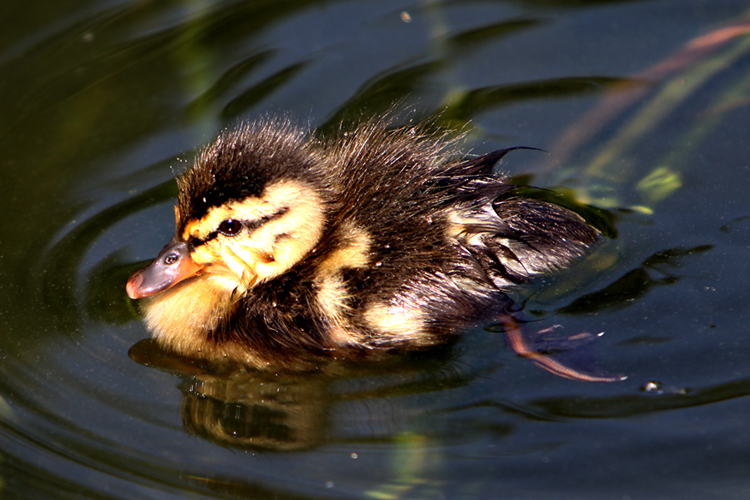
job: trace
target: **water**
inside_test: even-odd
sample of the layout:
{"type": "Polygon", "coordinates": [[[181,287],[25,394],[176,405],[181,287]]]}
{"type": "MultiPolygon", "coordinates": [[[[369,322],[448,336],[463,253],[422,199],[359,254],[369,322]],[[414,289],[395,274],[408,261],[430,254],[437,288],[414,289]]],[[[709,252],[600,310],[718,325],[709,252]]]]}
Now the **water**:
{"type": "Polygon", "coordinates": [[[0,494],[7,498],[744,498],[748,489],[750,436],[746,423],[750,386],[747,290],[750,206],[747,200],[750,58],[747,5],[738,1],[549,2],[473,2],[344,1],[340,2],[77,2],[73,5],[30,2],[0,6],[5,28],[0,36],[0,142],[3,195],[0,199],[0,359],[0,494]],[[456,345],[400,360],[316,376],[247,375],[228,379],[201,373],[173,359],[155,358],[134,307],[123,292],[126,276],[157,252],[172,233],[173,174],[223,126],[270,112],[290,113],[301,122],[331,130],[341,119],[382,114],[396,99],[422,117],[441,111],[444,126],[471,127],[467,147],[478,153],[512,145],[541,147],[551,154],[517,152],[502,165],[509,174],[541,186],[572,190],[578,198],[606,210],[617,235],[586,262],[530,292],[523,306],[541,328],[560,323],[566,333],[606,331],[595,347],[601,366],[630,376],[617,384],[588,384],[555,377],[511,353],[493,328],[468,331],[456,345]]]}

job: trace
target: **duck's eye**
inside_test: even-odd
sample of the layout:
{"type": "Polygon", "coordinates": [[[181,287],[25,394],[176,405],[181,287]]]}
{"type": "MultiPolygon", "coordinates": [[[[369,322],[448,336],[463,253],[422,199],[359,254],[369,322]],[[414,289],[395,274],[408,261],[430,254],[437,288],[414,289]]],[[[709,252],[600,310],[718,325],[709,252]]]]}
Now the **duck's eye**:
{"type": "Polygon", "coordinates": [[[169,254],[164,257],[164,262],[167,266],[171,266],[175,264],[179,259],[179,255],[174,253],[169,254]]]}
{"type": "Polygon", "coordinates": [[[241,222],[237,220],[232,219],[228,219],[221,222],[218,228],[218,231],[226,236],[234,236],[240,233],[243,227],[241,222]]]}

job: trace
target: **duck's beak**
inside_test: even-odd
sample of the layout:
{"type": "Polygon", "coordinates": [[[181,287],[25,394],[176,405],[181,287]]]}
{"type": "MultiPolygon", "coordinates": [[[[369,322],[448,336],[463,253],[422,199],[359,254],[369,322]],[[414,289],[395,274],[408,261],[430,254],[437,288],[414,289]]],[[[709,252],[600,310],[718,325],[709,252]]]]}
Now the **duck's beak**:
{"type": "Polygon", "coordinates": [[[180,240],[175,236],[161,251],[155,260],[147,266],[137,271],[129,278],[126,288],[128,296],[132,299],[138,299],[150,296],[165,290],[188,278],[197,274],[204,267],[192,261],[187,243],[180,240]]]}

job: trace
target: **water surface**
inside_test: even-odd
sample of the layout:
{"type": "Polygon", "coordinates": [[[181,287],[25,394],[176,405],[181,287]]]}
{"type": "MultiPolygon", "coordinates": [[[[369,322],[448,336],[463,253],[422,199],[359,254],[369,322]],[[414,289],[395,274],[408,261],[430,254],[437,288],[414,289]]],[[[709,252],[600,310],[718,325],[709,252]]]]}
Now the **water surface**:
{"type": "Polygon", "coordinates": [[[0,494],[7,498],[572,498],[742,498],[750,485],[750,450],[747,287],[750,228],[749,178],[750,10],[739,0],[589,1],[223,1],[147,2],[98,0],[64,4],[35,1],[0,6],[5,28],[0,35],[0,149],[3,195],[0,199],[0,326],[0,494]],[[288,113],[303,124],[333,130],[340,121],[380,115],[397,100],[418,119],[440,113],[442,125],[470,131],[465,150],[477,153],[514,145],[541,147],[550,153],[517,152],[501,168],[519,180],[570,194],[604,212],[612,238],[576,268],[525,291],[521,298],[527,317],[542,329],[558,323],[566,333],[606,331],[595,347],[601,366],[630,377],[617,384],[588,384],[555,377],[509,351],[495,327],[469,330],[456,345],[378,365],[307,377],[271,374],[219,377],[153,358],[136,310],[123,291],[127,276],[158,251],[173,231],[174,176],[221,127],[268,113],[288,113]]]}

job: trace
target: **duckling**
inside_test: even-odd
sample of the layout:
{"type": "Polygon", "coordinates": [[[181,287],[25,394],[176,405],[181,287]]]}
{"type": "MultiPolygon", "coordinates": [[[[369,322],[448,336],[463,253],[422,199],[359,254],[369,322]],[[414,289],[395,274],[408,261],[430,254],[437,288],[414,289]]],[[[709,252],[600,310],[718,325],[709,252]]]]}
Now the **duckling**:
{"type": "Polygon", "coordinates": [[[512,147],[467,160],[458,155],[458,139],[420,127],[391,128],[388,120],[370,121],[331,141],[302,131],[285,118],[266,118],[225,131],[199,154],[193,166],[177,178],[176,233],[152,263],[132,274],[126,286],[130,298],[141,299],[146,325],[161,346],[180,355],[216,363],[230,362],[254,368],[286,368],[298,366],[302,358],[373,358],[395,350],[417,349],[441,343],[468,325],[510,303],[507,292],[535,276],[564,268],[585,254],[599,237],[599,232],[570,210],[520,195],[515,187],[494,174],[494,167],[512,147]]]}

